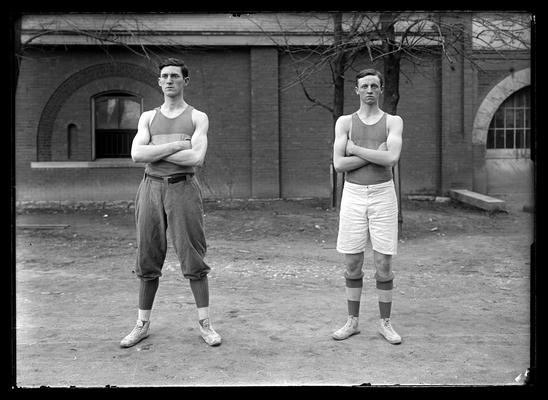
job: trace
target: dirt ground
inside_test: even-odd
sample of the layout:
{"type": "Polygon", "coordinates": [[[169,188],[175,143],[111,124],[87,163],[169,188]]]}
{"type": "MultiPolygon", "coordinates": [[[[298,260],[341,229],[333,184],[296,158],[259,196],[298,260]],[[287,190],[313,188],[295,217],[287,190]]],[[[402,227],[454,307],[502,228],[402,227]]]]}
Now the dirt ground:
{"type": "Polygon", "coordinates": [[[224,338],[221,346],[210,348],[201,340],[197,327],[197,314],[188,282],[182,277],[171,243],[152,314],[151,336],[132,348],[120,349],[119,342],[135,324],[138,282],[133,272],[135,257],[135,232],[132,208],[117,207],[89,209],[30,209],[18,210],[15,248],[16,268],[16,386],[27,388],[43,386],[57,387],[214,386],[266,386],[441,385],[519,385],[514,379],[531,365],[530,260],[534,215],[517,205],[505,213],[492,214],[451,202],[407,201],[403,203],[403,227],[398,252],[394,260],[395,283],[392,321],[403,340],[402,345],[391,345],[377,334],[378,308],[370,256],[366,260],[360,323],[361,333],[341,342],[332,340],[331,333],[346,322],[346,309],[342,256],[335,251],[338,211],[314,201],[232,202],[206,202],[205,210],[210,286],[210,303],[213,326],[224,338]]]}

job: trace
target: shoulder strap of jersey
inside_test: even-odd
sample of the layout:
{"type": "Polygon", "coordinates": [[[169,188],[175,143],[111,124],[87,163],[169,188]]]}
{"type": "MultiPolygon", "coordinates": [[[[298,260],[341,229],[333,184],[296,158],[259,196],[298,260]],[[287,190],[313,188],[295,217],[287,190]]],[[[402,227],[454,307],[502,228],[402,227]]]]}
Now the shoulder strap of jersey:
{"type": "Polygon", "coordinates": [[[161,107],[157,107],[152,110],[155,111],[154,115],[149,119],[148,124],[149,132],[150,130],[152,121],[153,121],[157,113],[159,112],[160,108],[161,107]]]}
{"type": "Polygon", "coordinates": [[[355,113],[351,114],[350,123],[349,131],[348,136],[349,139],[352,139],[351,135],[352,133],[352,125],[354,114],[355,113]]]}

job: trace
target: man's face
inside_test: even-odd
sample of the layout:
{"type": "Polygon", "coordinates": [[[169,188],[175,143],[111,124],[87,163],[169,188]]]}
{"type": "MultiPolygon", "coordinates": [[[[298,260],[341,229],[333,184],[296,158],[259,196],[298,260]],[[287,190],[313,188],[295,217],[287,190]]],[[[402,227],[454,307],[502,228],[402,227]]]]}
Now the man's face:
{"type": "Polygon", "coordinates": [[[363,77],[358,80],[358,85],[356,88],[356,93],[360,96],[360,100],[367,104],[374,104],[378,102],[379,98],[382,93],[382,90],[379,77],[375,75],[368,75],[363,77]]]}
{"type": "Polygon", "coordinates": [[[180,95],[183,91],[184,86],[186,86],[188,82],[188,77],[185,79],[182,74],[181,68],[178,66],[167,66],[161,69],[159,80],[159,85],[166,96],[173,97],[180,95]]]}

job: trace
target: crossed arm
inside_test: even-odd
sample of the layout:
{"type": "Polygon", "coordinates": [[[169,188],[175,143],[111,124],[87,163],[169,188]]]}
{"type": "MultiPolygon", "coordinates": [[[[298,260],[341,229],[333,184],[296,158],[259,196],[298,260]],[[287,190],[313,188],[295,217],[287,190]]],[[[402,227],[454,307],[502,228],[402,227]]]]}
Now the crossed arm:
{"type": "Polygon", "coordinates": [[[154,116],[154,111],[148,111],[143,113],[139,121],[138,130],[132,144],[131,154],[134,162],[154,162],[162,159],[183,166],[201,166],[204,161],[207,149],[207,134],[209,123],[208,118],[206,114],[197,110],[193,110],[192,115],[192,119],[195,126],[195,130],[190,141],[186,140],[154,145],[150,144],[150,138],[149,123],[154,116]]]}
{"type": "Polygon", "coordinates": [[[401,152],[402,142],[403,120],[398,116],[391,116],[387,122],[388,134],[386,142],[381,144],[378,149],[371,149],[358,146],[348,137],[350,126],[351,116],[341,116],[337,121],[335,128],[334,157],[334,166],[337,172],[347,172],[371,163],[386,166],[393,166],[398,162],[401,152]]]}

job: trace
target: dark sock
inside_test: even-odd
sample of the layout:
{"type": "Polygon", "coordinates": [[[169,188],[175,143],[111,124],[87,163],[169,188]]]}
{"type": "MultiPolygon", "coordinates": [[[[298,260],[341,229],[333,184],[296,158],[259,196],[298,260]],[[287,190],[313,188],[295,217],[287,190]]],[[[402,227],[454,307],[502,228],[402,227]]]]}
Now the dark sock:
{"type": "Polygon", "coordinates": [[[376,284],[379,294],[379,306],[380,318],[384,319],[390,317],[391,313],[391,308],[392,304],[391,297],[392,299],[393,280],[389,280],[391,281],[381,282],[377,281],[376,284]]]}
{"type": "Polygon", "coordinates": [[[209,307],[209,298],[208,279],[206,275],[203,279],[195,280],[189,279],[190,283],[191,290],[193,294],[196,304],[197,308],[205,307],[209,307]]]}
{"type": "Polygon", "coordinates": [[[353,279],[345,278],[346,284],[347,297],[355,297],[350,295],[351,292],[355,292],[356,299],[352,299],[347,298],[347,304],[348,314],[357,317],[359,316],[361,297],[361,293],[363,286],[363,278],[353,279]]]}
{"type": "Polygon", "coordinates": [[[154,300],[159,284],[159,278],[151,280],[147,280],[141,279],[139,293],[139,309],[144,310],[151,310],[154,300]]]}

